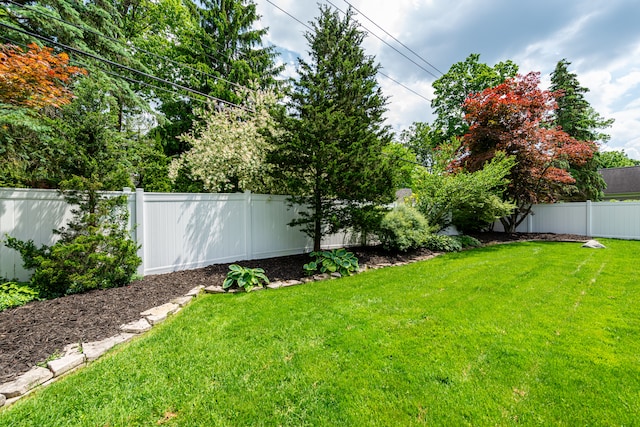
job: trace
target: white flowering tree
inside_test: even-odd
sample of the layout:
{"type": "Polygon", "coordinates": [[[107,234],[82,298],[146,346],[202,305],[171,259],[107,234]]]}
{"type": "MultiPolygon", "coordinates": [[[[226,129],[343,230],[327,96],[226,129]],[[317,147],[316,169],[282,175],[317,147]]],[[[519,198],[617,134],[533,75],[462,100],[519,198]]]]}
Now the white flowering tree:
{"type": "Polygon", "coordinates": [[[191,178],[202,181],[206,190],[212,192],[234,192],[248,190],[255,192],[270,192],[272,188],[269,167],[266,161],[267,155],[272,148],[271,144],[264,135],[268,133],[275,134],[275,124],[268,110],[276,104],[277,99],[273,92],[256,90],[246,93],[247,101],[241,106],[225,106],[221,108],[210,107],[196,112],[200,119],[191,131],[178,137],[192,147],[172,162],[169,169],[169,177],[175,181],[181,171],[191,178]]]}

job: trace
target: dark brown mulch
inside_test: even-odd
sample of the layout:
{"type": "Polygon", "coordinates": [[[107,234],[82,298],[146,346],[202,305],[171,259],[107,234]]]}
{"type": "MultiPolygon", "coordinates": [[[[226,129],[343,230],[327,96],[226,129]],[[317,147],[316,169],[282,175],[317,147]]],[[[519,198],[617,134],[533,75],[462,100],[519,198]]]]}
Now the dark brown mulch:
{"type": "MultiPolygon", "coordinates": [[[[46,301],[35,301],[21,307],[0,312],[0,384],[11,380],[69,344],[73,343],[97,341],[119,333],[119,326],[139,319],[142,311],[165,303],[176,297],[184,295],[191,289],[199,285],[221,285],[228,271],[228,264],[217,264],[203,268],[158,275],[148,276],[125,287],[94,291],[46,301]]],[[[298,279],[303,275],[302,265],[310,261],[309,255],[296,255],[237,263],[246,267],[262,267],[271,281],[298,279]]],[[[425,250],[404,254],[390,253],[378,247],[351,249],[359,259],[360,265],[402,262],[427,256],[431,253],[425,250]]],[[[527,234],[485,233],[474,236],[484,243],[493,243],[531,239],[533,237],[544,240],[587,240],[585,236],[545,234],[531,235],[527,234]]]]}

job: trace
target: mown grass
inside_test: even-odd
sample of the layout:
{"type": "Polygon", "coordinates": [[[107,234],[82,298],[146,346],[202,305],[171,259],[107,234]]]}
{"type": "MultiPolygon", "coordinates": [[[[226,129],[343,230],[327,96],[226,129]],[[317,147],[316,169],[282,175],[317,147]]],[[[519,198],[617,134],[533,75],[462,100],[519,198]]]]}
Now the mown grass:
{"type": "Polygon", "coordinates": [[[595,251],[568,243],[522,243],[489,247],[445,256],[412,265],[368,272],[357,276],[273,291],[201,297],[180,313],[141,338],[120,347],[97,362],[0,412],[0,426],[233,426],[286,425],[291,426],[536,425],[635,425],[640,414],[640,295],[637,258],[640,242],[602,240],[609,248],[595,251]]]}

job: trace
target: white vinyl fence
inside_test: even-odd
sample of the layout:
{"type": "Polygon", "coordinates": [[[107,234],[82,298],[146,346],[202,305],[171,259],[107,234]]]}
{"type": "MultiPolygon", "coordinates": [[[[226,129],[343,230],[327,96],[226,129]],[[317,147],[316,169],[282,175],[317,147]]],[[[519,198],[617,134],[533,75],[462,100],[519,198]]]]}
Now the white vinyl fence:
{"type": "MultiPolygon", "coordinates": [[[[312,241],[300,231],[287,225],[299,212],[299,208],[289,208],[285,196],[256,195],[251,193],[221,194],[187,194],[131,192],[125,189],[129,199],[130,227],[134,240],[141,245],[139,253],[144,262],[137,272],[143,275],[197,268],[212,264],[304,253],[312,250],[312,241]]],[[[523,232],[548,232],[628,239],[640,239],[640,202],[585,202],[534,206],[533,212],[516,231],[523,232]]],[[[64,226],[70,217],[70,208],[56,190],[0,189],[0,241],[7,234],[22,240],[32,239],[36,244],[53,244],[55,237],[51,230],[64,226]]],[[[22,268],[22,259],[16,251],[0,244],[0,278],[27,280],[31,274],[22,268]]],[[[323,243],[324,249],[353,245],[355,236],[341,234],[328,237],[323,243]]],[[[498,222],[496,230],[502,230],[498,222]]]]}
{"type": "MultiPolygon", "coordinates": [[[[574,234],[598,237],[640,240],[640,202],[588,202],[562,203],[543,205],[535,205],[532,210],[533,214],[526,218],[516,231],[528,233],[543,233],[574,234]]],[[[494,229],[498,231],[503,231],[502,225],[498,221],[494,229]]]]}
{"type": "MultiPolygon", "coordinates": [[[[289,209],[286,200],[286,196],[259,195],[250,193],[222,194],[189,194],[130,192],[125,190],[129,197],[130,223],[133,238],[141,247],[139,254],[143,260],[138,274],[157,274],[206,266],[212,264],[304,253],[312,250],[312,242],[304,233],[287,225],[299,212],[298,208],[289,209]]],[[[51,245],[56,240],[52,230],[64,226],[70,217],[70,208],[56,190],[0,189],[0,240],[4,240],[5,234],[24,240],[32,239],[37,245],[44,244],[51,245]]],[[[16,251],[0,244],[0,278],[27,280],[31,274],[22,268],[22,259],[16,251]]],[[[351,243],[345,234],[329,236],[323,243],[324,248],[342,247],[351,243]]]]}

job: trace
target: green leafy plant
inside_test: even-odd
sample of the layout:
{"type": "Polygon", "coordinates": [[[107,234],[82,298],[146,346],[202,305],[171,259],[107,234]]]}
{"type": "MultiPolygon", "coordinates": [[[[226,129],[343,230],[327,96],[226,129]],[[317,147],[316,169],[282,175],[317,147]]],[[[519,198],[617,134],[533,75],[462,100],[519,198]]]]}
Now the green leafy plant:
{"type": "Polygon", "coordinates": [[[438,234],[430,234],[426,239],[424,243],[424,247],[430,250],[438,252],[456,252],[462,250],[462,245],[460,241],[454,237],[446,235],[438,234]]]}
{"type": "Polygon", "coordinates": [[[330,251],[315,251],[310,253],[310,257],[315,257],[315,260],[303,266],[303,268],[309,276],[311,275],[319,269],[321,273],[332,273],[337,272],[344,276],[350,275],[359,269],[358,260],[352,252],[349,252],[344,249],[335,249],[330,251]]]}
{"type": "Polygon", "coordinates": [[[31,301],[38,299],[38,292],[27,285],[14,282],[7,282],[0,285],[0,311],[10,308],[22,306],[31,301]]]}
{"type": "Polygon", "coordinates": [[[422,247],[426,239],[430,232],[430,228],[427,219],[416,209],[407,205],[401,205],[386,214],[382,220],[380,225],[379,236],[384,248],[402,251],[405,251],[422,247]]]}
{"type": "Polygon", "coordinates": [[[461,244],[462,248],[473,248],[482,246],[482,243],[477,239],[471,236],[465,235],[458,235],[453,237],[461,244]]]}
{"type": "Polygon", "coordinates": [[[236,283],[239,288],[243,288],[246,292],[250,292],[255,287],[269,283],[269,280],[262,268],[249,268],[233,264],[229,266],[229,271],[225,280],[223,283],[223,289],[228,289],[236,283]]]}

